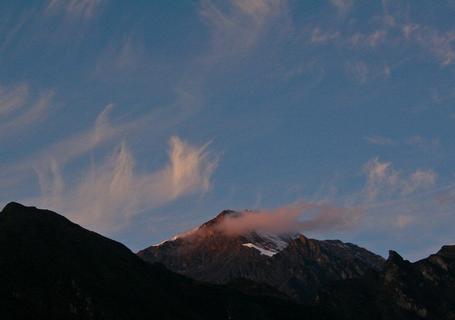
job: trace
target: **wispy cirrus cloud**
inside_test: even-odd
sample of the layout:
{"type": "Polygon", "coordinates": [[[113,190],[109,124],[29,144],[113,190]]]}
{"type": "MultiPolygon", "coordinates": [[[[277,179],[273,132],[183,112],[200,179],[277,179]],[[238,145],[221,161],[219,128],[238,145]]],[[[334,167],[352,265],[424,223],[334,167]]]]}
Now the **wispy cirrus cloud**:
{"type": "Polygon", "coordinates": [[[106,0],[49,0],[46,7],[45,11],[49,14],[63,13],[64,14],[75,18],[79,18],[88,19],[94,16],[99,9],[108,1],[106,0]]]}
{"type": "Polygon", "coordinates": [[[14,26],[11,28],[0,27],[0,52],[3,52],[8,49],[10,45],[17,37],[19,35],[23,32],[25,25],[29,22],[30,18],[34,13],[32,9],[28,12],[22,13],[19,17],[15,16],[13,20],[12,15],[8,17],[1,16],[3,20],[9,21],[14,26]]]}
{"type": "Polygon", "coordinates": [[[330,3],[338,10],[340,14],[345,15],[350,11],[354,3],[354,1],[352,0],[330,0],[330,3]]]}
{"type": "Polygon", "coordinates": [[[4,117],[5,116],[19,108],[23,107],[24,104],[27,99],[28,95],[28,86],[23,84],[15,87],[10,88],[0,87],[0,116],[4,117]]]}
{"type": "Polygon", "coordinates": [[[348,44],[354,48],[366,47],[367,48],[374,48],[382,44],[384,44],[387,37],[387,31],[379,29],[373,31],[369,33],[356,33],[350,36],[347,40],[348,44]]]}
{"type": "Polygon", "coordinates": [[[410,14],[409,5],[402,1],[382,1],[385,25],[383,26],[391,31],[395,39],[392,43],[400,45],[411,45],[423,50],[432,56],[443,68],[453,64],[455,60],[455,29],[443,29],[422,22],[415,18],[410,14]]]}
{"type": "Polygon", "coordinates": [[[431,138],[425,137],[417,134],[405,138],[393,139],[389,137],[378,135],[366,136],[362,138],[367,142],[372,145],[383,146],[403,146],[416,147],[425,150],[429,150],[436,151],[440,146],[440,140],[437,138],[431,138]]]}
{"type": "Polygon", "coordinates": [[[117,78],[119,73],[124,77],[127,73],[132,72],[136,74],[147,69],[147,65],[151,64],[150,58],[142,42],[138,40],[138,36],[130,33],[119,41],[115,41],[105,48],[100,55],[93,70],[95,76],[112,80],[112,78],[117,78]]]}
{"type": "MultiPolygon", "coordinates": [[[[452,66],[455,61],[455,29],[449,27],[445,28],[432,24],[411,13],[410,6],[404,1],[383,1],[382,5],[378,4],[378,6],[364,17],[355,21],[351,20],[349,24],[340,25],[336,19],[329,19],[329,13],[321,14],[320,19],[304,24],[300,37],[305,43],[315,48],[319,46],[332,46],[345,53],[344,62],[338,64],[343,66],[343,72],[359,84],[363,85],[373,80],[388,79],[400,66],[414,60],[421,60],[430,61],[444,68],[452,66]]],[[[347,13],[361,8],[355,1],[333,0],[330,4],[335,7],[343,18],[347,18],[347,13]]]]}
{"type": "Polygon", "coordinates": [[[193,146],[177,137],[172,137],[169,142],[168,163],[161,169],[151,172],[136,170],[134,156],[124,142],[120,145],[117,151],[100,164],[94,164],[89,168],[81,172],[80,179],[67,183],[56,161],[50,161],[50,170],[45,174],[37,172],[40,183],[42,194],[39,198],[41,205],[64,213],[75,221],[87,227],[104,232],[113,232],[126,226],[132,217],[142,212],[151,210],[185,196],[209,191],[211,184],[211,177],[217,165],[217,158],[208,151],[208,143],[201,146],[193,146]]]}
{"type": "Polygon", "coordinates": [[[369,144],[382,146],[393,145],[395,144],[395,141],[392,139],[387,137],[376,135],[372,136],[368,136],[364,137],[364,140],[368,142],[369,144]]]}
{"type": "Polygon", "coordinates": [[[443,66],[447,66],[453,64],[455,61],[455,30],[442,31],[430,26],[423,25],[415,23],[407,23],[401,27],[403,35],[406,40],[415,44],[431,53],[439,62],[443,66]]]}
{"type": "MultiPolygon", "coordinates": [[[[21,181],[30,180],[30,174],[34,172],[43,172],[43,174],[52,169],[52,162],[56,162],[56,166],[61,167],[102,145],[129,132],[140,129],[151,119],[147,116],[144,116],[139,119],[135,119],[121,123],[112,124],[109,118],[109,115],[113,108],[113,104],[108,104],[97,117],[93,126],[81,132],[69,136],[59,140],[35,152],[31,152],[26,158],[16,161],[11,164],[2,164],[0,167],[0,175],[3,181],[13,180],[17,184],[21,181]]],[[[7,123],[9,127],[16,127],[18,123],[28,122],[35,117],[36,111],[32,109],[21,116],[7,123]]],[[[36,109],[41,110],[42,102],[36,109]]]]}
{"type": "Polygon", "coordinates": [[[249,49],[254,46],[263,34],[270,22],[275,18],[284,14],[287,6],[287,1],[283,0],[232,0],[224,2],[206,0],[201,2],[199,14],[207,24],[212,34],[213,50],[219,54],[230,54],[242,52],[249,49]]]}
{"type": "Polygon", "coordinates": [[[309,42],[312,44],[321,45],[330,44],[335,42],[342,36],[340,32],[336,30],[322,30],[320,27],[316,26],[309,31],[309,42]]]}
{"type": "Polygon", "coordinates": [[[5,87],[0,85],[0,139],[23,130],[25,130],[32,125],[45,119],[49,112],[53,95],[52,91],[32,95],[27,84],[19,84],[21,85],[5,87]]]}
{"type": "Polygon", "coordinates": [[[367,63],[362,60],[357,60],[355,61],[350,61],[345,64],[345,71],[352,79],[361,84],[364,84],[369,81],[380,78],[385,79],[390,75],[390,67],[386,65],[382,64],[373,64],[367,63]]]}

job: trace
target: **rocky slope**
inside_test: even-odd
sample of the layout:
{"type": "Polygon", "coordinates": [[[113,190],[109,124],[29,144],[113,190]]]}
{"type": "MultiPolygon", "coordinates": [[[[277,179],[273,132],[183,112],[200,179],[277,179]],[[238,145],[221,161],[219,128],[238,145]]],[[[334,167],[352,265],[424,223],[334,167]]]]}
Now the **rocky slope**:
{"type": "Polygon", "coordinates": [[[306,301],[315,294],[318,289],[333,281],[361,277],[369,269],[380,270],[384,262],[383,258],[353,244],[332,240],[321,241],[307,238],[300,234],[273,234],[254,231],[233,235],[221,231],[218,227],[224,220],[239,217],[241,213],[227,210],[222,212],[215,218],[205,223],[196,229],[173,239],[140,251],[138,255],[146,261],[162,263],[171,270],[192,278],[213,283],[227,283],[240,279],[247,279],[257,282],[266,284],[277,289],[300,302],[306,301]]]}

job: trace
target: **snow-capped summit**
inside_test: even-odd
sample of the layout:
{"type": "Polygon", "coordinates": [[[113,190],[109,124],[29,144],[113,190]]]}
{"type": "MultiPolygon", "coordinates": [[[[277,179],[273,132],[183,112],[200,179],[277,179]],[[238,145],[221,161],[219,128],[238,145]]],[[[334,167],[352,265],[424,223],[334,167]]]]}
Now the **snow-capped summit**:
{"type": "MultiPolygon", "coordinates": [[[[264,256],[270,257],[286,248],[292,240],[296,239],[300,235],[297,233],[276,233],[259,230],[245,230],[244,232],[232,234],[233,233],[228,233],[228,238],[235,238],[241,241],[241,245],[247,248],[254,249],[264,256]]],[[[204,223],[200,226],[189,231],[177,235],[168,240],[163,241],[153,246],[156,247],[172,241],[181,240],[193,242],[197,239],[206,238],[211,238],[221,236],[226,236],[226,231],[221,228],[225,219],[234,219],[242,216],[242,212],[231,210],[224,210],[214,218],[204,223]]],[[[251,213],[255,212],[250,210],[244,212],[251,213]]]]}
{"type": "Polygon", "coordinates": [[[227,219],[235,219],[242,216],[242,212],[230,210],[224,210],[213,219],[190,231],[175,237],[158,245],[148,247],[137,254],[146,261],[162,263],[171,270],[199,280],[216,283],[226,283],[240,279],[247,279],[267,284],[298,300],[302,301],[321,286],[333,280],[353,278],[362,276],[369,269],[381,269],[384,262],[383,258],[351,243],[344,243],[338,240],[326,240],[322,241],[308,238],[301,234],[295,233],[277,233],[261,230],[241,229],[243,232],[232,232],[224,227],[227,219]]]}

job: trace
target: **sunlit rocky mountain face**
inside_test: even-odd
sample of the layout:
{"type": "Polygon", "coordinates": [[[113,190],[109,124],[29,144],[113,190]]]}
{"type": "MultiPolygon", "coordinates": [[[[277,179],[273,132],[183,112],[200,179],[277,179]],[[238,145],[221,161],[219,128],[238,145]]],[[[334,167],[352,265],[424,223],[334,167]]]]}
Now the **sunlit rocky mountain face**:
{"type": "Polygon", "coordinates": [[[137,254],[146,261],[162,263],[171,270],[195,279],[213,283],[227,283],[239,279],[246,279],[272,286],[297,301],[304,302],[314,295],[319,288],[333,281],[361,277],[368,269],[381,270],[384,264],[384,259],[377,255],[355,245],[337,240],[328,240],[322,241],[306,238],[303,234],[294,233],[275,234],[268,232],[252,230],[238,234],[227,233],[220,227],[226,219],[235,219],[242,214],[235,211],[227,210],[222,212],[215,218],[205,223],[198,228],[187,233],[141,251],[137,254]]]}
{"type": "Polygon", "coordinates": [[[267,285],[283,293],[295,302],[321,310],[324,315],[334,319],[455,319],[455,246],[445,246],[437,253],[425,259],[414,263],[404,260],[393,250],[387,260],[365,249],[350,243],[344,243],[338,240],[322,240],[309,239],[299,233],[272,234],[255,230],[238,234],[226,233],[220,226],[224,219],[234,219],[243,213],[226,210],[213,219],[191,231],[140,251],[138,255],[146,261],[162,263],[171,270],[195,279],[211,283],[228,284],[243,279],[267,285]]]}
{"type": "Polygon", "coordinates": [[[156,246],[149,247],[136,255],[121,244],[78,226],[56,213],[12,203],[4,208],[0,215],[0,319],[316,319],[455,319],[455,246],[445,246],[434,255],[414,263],[407,262],[392,250],[387,260],[355,245],[335,240],[316,241],[295,233],[277,234],[254,230],[238,234],[226,234],[217,227],[224,219],[241,215],[237,212],[225,211],[199,228],[156,246]]]}

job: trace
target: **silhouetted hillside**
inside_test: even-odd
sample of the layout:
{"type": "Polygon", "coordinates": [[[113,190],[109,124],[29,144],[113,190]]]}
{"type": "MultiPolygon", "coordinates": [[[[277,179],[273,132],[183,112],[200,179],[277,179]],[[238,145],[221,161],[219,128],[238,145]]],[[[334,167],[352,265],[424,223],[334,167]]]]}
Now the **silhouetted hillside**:
{"type": "Polygon", "coordinates": [[[246,296],[233,289],[201,284],[171,272],[161,266],[148,264],[139,258],[123,245],[80,227],[54,212],[28,207],[15,203],[9,203],[0,214],[0,319],[147,319],[297,319],[298,307],[284,300],[258,295],[246,296]]]}

